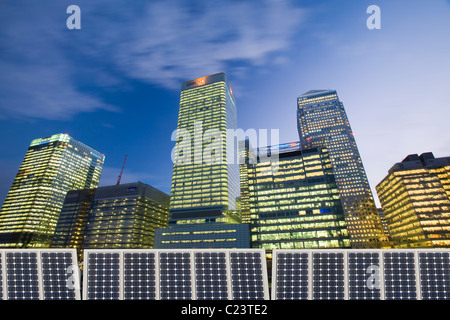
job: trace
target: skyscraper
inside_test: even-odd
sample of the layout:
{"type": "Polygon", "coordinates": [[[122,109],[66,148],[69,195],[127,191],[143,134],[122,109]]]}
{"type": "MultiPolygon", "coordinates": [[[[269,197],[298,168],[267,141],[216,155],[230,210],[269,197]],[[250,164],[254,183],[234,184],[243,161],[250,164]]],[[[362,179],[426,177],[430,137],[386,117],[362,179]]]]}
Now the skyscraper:
{"type": "Polygon", "coordinates": [[[390,169],[388,174],[376,187],[389,230],[395,247],[399,248],[418,247],[450,247],[450,157],[437,158],[431,153],[425,153],[420,156],[416,154],[409,155],[401,162],[397,163],[390,169]]]}
{"type": "Polygon", "coordinates": [[[69,190],[96,188],[98,185],[104,160],[104,155],[80,142],[65,134],[57,134],[50,137],[33,140],[30,145],[0,212],[0,247],[49,247],[66,195],[69,190]]]}
{"type": "Polygon", "coordinates": [[[177,129],[172,180],[170,209],[171,219],[179,219],[202,216],[221,215],[228,210],[236,210],[236,199],[239,195],[239,169],[237,161],[228,161],[230,157],[237,157],[237,143],[227,138],[227,129],[235,130],[237,126],[236,103],[232,90],[224,72],[182,83],[177,129]]]}
{"type": "Polygon", "coordinates": [[[275,163],[271,161],[261,161],[258,156],[258,163],[254,164],[248,163],[247,167],[252,248],[265,248],[269,253],[274,249],[350,248],[350,241],[346,227],[343,210],[330,159],[326,148],[320,147],[300,149],[298,141],[270,147],[271,154],[278,153],[278,159],[275,163]]]}
{"type": "Polygon", "coordinates": [[[301,143],[303,147],[316,147],[325,146],[328,150],[333,166],[335,176],[346,218],[347,228],[350,235],[353,247],[371,248],[384,247],[388,241],[383,231],[381,222],[361,159],[343,104],[339,99],[336,90],[312,90],[298,97],[297,102],[298,128],[301,143]]]}
{"type": "Polygon", "coordinates": [[[237,128],[236,102],[232,90],[224,72],[185,82],[182,85],[177,129],[171,139],[176,140],[173,156],[173,169],[171,193],[169,228],[155,230],[155,248],[242,248],[249,247],[249,232],[248,225],[242,225],[236,203],[240,193],[238,153],[238,144],[234,133],[237,128]]]}

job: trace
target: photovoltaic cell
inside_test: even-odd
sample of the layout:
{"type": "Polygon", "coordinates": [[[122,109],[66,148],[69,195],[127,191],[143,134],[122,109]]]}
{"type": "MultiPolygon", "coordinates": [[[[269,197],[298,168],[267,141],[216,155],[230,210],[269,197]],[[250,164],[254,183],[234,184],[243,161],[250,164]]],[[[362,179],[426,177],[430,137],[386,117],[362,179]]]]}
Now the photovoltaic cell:
{"type": "Polygon", "coordinates": [[[227,271],[226,256],[225,252],[196,252],[195,256],[196,291],[198,300],[224,300],[228,299],[227,271]]]}
{"type": "Polygon", "coordinates": [[[119,271],[120,265],[120,257],[119,253],[89,253],[88,258],[88,270],[87,293],[87,299],[92,300],[115,300],[119,299],[120,279],[119,271]]]}
{"type": "Polygon", "coordinates": [[[276,257],[276,289],[275,295],[277,300],[308,300],[308,253],[292,253],[288,252],[286,253],[278,253],[276,257]]]}
{"type": "Polygon", "coordinates": [[[332,300],[343,299],[345,298],[344,260],[344,253],[313,253],[313,299],[317,300],[324,299],[332,300]]]}
{"type": "Polygon", "coordinates": [[[423,300],[445,300],[450,299],[450,261],[448,252],[419,252],[419,262],[420,278],[422,297],[423,300]]]}
{"type": "Polygon", "coordinates": [[[155,259],[155,254],[152,252],[146,252],[142,253],[124,253],[124,299],[129,300],[152,300],[156,299],[156,282],[155,259]]]}
{"type": "Polygon", "coordinates": [[[230,252],[230,257],[231,279],[233,299],[240,300],[257,300],[264,299],[264,284],[261,254],[260,252],[230,252]]]}
{"type": "Polygon", "coordinates": [[[378,252],[358,252],[356,253],[348,252],[348,285],[349,299],[373,300],[377,300],[381,299],[380,272],[380,260],[378,252]]]}
{"type": "Polygon", "coordinates": [[[7,285],[8,299],[15,300],[39,300],[39,286],[38,271],[37,252],[7,252],[6,257],[7,285]]]}
{"type": "Polygon", "coordinates": [[[76,298],[75,289],[73,264],[72,255],[70,252],[42,252],[41,256],[42,274],[43,295],[45,300],[73,300],[76,298]]]}
{"type": "Polygon", "coordinates": [[[413,252],[386,252],[384,255],[384,271],[385,293],[385,300],[404,300],[417,299],[417,293],[415,269],[415,261],[413,252]]]}
{"type": "Polygon", "coordinates": [[[192,299],[192,282],[191,275],[190,252],[160,252],[160,299],[182,300],[183,299],[192,299]]]}

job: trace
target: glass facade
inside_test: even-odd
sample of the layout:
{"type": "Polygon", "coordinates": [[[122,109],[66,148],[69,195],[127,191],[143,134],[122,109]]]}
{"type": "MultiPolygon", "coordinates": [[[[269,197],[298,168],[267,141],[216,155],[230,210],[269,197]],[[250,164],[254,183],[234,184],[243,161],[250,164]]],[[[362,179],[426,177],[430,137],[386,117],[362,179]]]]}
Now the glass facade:
{"type": "Polygon", "coordinates": [[[376,187],[388,227],[395,246],[400,248],[407,247],[450,247],[450,157],[442,158],[436,158],[430,153],[419,155],[410,155],[401,162],[396,164],[390,169],[388,174],[376,187]]]}
{"type": "Polygon", "coordinates": [[[123,249],[128,248],[133,249],[153,247],[155,229],[167,227],[169,206],[170,199],[168,195],[161,191],[141,182],[102,187],[97,189],[92,207],[87,224],[83,244],[84,249],[123,249]]]}
{"type": "Polygon", "coordinates": [[[155,248],[249,248],[249,224],[241,224],[240,209],[240,170],[238,160],[238,143],[234,134],[237,127],[236,103],[232,90],[224,73],[220,73],[184,82],[182,86],[173,160],[174,161],[172,178],[169,227],[156,231],[155,248]]]}
{"type": "Polygon", "coordinates": [[[303,147],[318,147],[323,146],[327,148],[331,159],[338,189],[340,194],[345,214],[348,231],[352,242],[352,246],[356,248],[370,248],[389,247],[388,239],[383,231],[380,219],[359,153],[343,104],[339,99],[336,90],[314,90],[301,95],[297,100],[298,129],[301,143],[303,147]]]}
{"type": "Polygon", "coordinates": [[[96,189],[73,190],[68,192],[56,226],[54,235],[52,239],[51,248],[73,248],[77,249],[78,259],[82,262],[83,254],[83,244],[87,223],[91,212],[95,197],[96,189]]]}
{"type": "Polygon", "coordinates": [[[211,208],[212,215],[236,209],[236,199],[239,195],[239,169],[238,162],[228,161],[229,157],[236,157],[237,145],[234,141],[227,140],[227,129],[237,129],[236,105],[234,96],[226,78],[225,74],[221,73],[190,81],[184,82],[182,87],[176,137],[175,153],[172,179],[170,211],[173,218],[184,217],[198,210],[205,212],[205,208],[211,208]]]}
{"type": "Polygon", "coordinates": [[[65,134],[57,134],[50,137],[33,140],[26,154],[0,212],[0,247],[49,247],[68,190],[96,188],[98,185],[104,160],[104,155],[65,134]]]}
{"type": "Polygon", "coordinates": [[[270,146],[271,154],[278,152],[278,161],[259,161],[255,164],[247,164],[251,229],[251,245],[255,248],[264,248],[269,252],[274,249],[325,248],[350,248],[350,243],[338,190],[336,184],[330,159],[325,148],[300,149],[298,141],[280,146],[270,146]]]}

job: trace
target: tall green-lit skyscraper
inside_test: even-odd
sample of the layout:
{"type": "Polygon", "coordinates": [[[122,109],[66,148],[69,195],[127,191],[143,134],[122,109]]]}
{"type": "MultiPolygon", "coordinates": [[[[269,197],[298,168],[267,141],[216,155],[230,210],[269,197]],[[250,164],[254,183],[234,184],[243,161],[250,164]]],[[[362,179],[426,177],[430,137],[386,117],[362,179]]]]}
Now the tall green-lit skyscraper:
{"type": "Polygon", "coordinates": [[[65,134],[57,134],[50,137],[36,139],[32,141],[0,211],[0,247],[49,247],[67,192],[71,190],[94,188],[98,186],[104,160],[104,155],[82,143],[65,134]]]}
{"type": "Polygon", "coordinates": [[[227,211],[236,209],[236,199],[239,195],[239,167],[237,161],[232,160],[237,157],[237,142],[227,138],[227,129],[237,130],[236,102],[232,90],[224,72],[182,83],[182,87],[177,127],[172,180],[170,211],[172,219],[206,216],[217,216],[227,211]]]}
{"type": "Polygon", "coordinates": [[[380,218],[378,214],[362,161],[343,104],[339,99],[336,90],[312,90],[298,97],[297,102],[298,127],[300,139],[303,148],[325,146],[328,150],[332,163],[346,218],[348,232],[351,237],[353,247],[370,248],[387,247],[388,240],[383,231],[380,218]]]}
{"type": "Polygon", "coordinates": [[[238,152],[238,143],[234,134],[237,127],[236,102],[232,90],[224,73],[220,73],[182,83],[177,129],[171,139],[176,141],[173,156],[174,162],[172,180],[169,228],[156,229],[154,248],[249,248],[249,224],[242,224],[236,204],[240,191],[238,152]]]}

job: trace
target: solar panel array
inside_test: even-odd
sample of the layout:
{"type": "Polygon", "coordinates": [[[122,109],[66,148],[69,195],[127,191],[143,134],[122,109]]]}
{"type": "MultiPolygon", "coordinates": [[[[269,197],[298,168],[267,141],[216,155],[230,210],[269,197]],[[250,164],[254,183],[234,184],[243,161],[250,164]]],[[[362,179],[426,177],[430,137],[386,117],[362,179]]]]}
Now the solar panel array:
{"type": "Polygon", "coordinates": [[[80,300],[80,282],[75,249],[48,249],[6,249],[0,251],[0,286],[2,289],[0,293],[1,300],[80,300]]]}
{"type": "Polygon", "coordinates": [[[439,300],[450,299],[450,249],[422,249],[368,250],[345,249],[325,250],[274,250],[272,265],[272,299],[283,300],[429,300],[439,300]]]}
{"type": "MultiPolygon", "coordinates": [[[[80,276],[77,266],[76,249],[0,249],[0,300],[109,300],[256,300],[269,299],[265,250],[255,249],[111,250],[85,250],[84,264],[83,297],[80,288],[80,276]]],[[[430,249],[362,250],[358,249],[312,250],[294,250],[274,250],[272,261],[272,299],[278,300],[450,300],[450,249],[430,249]]]]}
{"type": "Polygon", "coordinates": [[[224,300],[243,299],[248,300],[269,299],[265,252],[261,249],[188,249],[174,250],[142,249],[138,250],[85,250],[84,265],[83,299],[94,300],[106,299],[111,300],[134,299],[161,300],[224,300]],[[98,263],[108,254],[117,257],[112,263],[98,263]]]}

